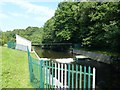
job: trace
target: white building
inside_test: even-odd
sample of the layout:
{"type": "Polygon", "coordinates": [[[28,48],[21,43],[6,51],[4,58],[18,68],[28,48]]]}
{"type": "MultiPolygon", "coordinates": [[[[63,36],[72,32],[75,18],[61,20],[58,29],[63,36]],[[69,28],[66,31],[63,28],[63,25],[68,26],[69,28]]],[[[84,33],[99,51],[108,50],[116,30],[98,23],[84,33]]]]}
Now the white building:
{"type": "Polygon", "coordinates": [[[31,51],[31,41],[28,40],[16,34],[16,49],[20,50],[27,51],[27,46],[28,46],[30,53],[31,51]]]}

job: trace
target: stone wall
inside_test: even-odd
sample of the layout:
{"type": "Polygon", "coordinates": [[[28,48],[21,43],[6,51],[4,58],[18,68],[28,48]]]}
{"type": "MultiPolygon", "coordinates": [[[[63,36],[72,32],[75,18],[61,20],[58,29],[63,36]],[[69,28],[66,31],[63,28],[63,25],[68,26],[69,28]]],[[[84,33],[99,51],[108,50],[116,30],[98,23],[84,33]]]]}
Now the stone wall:
{"type": "Polygon", "coordinates": [[[111,56],[109,56],[102,54],[97,53],[88,51],[80,50],[73,49],[73,53],[77,54],[81,54],[86,56],[95,60],[109,64],[111,63],[111,56]]]}

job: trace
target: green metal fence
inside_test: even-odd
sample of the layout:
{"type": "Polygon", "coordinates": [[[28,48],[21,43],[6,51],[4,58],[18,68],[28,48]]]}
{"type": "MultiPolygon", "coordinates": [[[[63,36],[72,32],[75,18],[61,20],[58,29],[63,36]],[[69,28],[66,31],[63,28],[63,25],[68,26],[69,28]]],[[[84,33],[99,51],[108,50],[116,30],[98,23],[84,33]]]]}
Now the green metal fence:
{"type": "Polygon", "coordinates": [[[16,45],[16,43],[11,41],[10,40],[7,44],[9,49],[10,48],[13,48],[14,49],[16,45]]]}
{"type": "Polygon", "coordinates": [[[89,67],[73,64],[66,64],[60,63],[50,60],[49,61],[43,60],[38,60],[31,57],[29,50],[28,51],[29,68],[30,74],[30,81],[35,88],[44,88],[48,89],[53,88],[78,88],[91,90],[91,89],[95,88],[95,68],[89,66],[89,67]]]}

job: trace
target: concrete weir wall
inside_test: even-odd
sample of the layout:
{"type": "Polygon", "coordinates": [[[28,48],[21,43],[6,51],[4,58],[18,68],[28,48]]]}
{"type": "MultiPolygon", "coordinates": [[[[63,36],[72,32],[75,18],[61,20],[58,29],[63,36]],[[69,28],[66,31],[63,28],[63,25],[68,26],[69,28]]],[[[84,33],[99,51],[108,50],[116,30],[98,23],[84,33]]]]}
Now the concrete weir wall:
{"type": "Polygon", "coordinates": [[[73,49],[73,53],[77,54],[81,54],[86,56],[95,60],[109,64],[111,63],[111,57],[106,55],[93,52],[88,51],[80,50],[73,49]]]}

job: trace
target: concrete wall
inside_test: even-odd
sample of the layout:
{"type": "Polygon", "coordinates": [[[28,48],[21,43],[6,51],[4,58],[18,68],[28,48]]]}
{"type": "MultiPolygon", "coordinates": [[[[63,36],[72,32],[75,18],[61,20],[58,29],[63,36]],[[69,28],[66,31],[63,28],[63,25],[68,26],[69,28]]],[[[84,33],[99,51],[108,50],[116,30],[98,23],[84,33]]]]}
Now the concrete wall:
{"type": "Polygon", "coordinates": [[[27,51],[27,46],[19,44],[16,44],[16,48],[14,49],[25,51],[27,51]]]}
{"type": "Polygon", "coordinates": [[[27,46],[28,46],[30,53],[31,51],[31,41],[28,40],[16,34],[16,49],[20,50],[27,51],[27,46]]]}
{"type": "Polygon", "coordinates": [[[106,55],[93,52],[86,51],[82,50],[77,50],[73,49],[73,53],[77,54],[81,54],[89,57],[90,58],[94,59],[95,60],[109,64],[111,63],[111,57],[106,55]]]}

